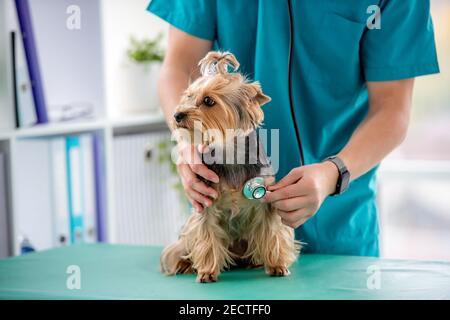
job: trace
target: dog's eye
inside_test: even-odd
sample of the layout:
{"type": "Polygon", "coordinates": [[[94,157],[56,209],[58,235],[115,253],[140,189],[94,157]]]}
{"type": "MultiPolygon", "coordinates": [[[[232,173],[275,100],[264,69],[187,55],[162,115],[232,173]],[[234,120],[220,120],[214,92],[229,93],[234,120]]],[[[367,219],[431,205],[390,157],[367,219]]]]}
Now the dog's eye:
{"type": "Polygon", "coordinates": [[[206,106],[211,107],[215,105],[215,102],[211,97],[207,96],[205,98],[204,96],[203,102],[206,106]]]}

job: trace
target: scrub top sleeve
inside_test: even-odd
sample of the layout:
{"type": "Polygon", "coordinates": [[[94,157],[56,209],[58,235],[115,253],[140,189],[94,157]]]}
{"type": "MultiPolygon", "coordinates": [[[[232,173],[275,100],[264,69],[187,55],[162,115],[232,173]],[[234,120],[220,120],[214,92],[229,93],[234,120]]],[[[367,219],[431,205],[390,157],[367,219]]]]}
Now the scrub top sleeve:
{"type": "Polygon", "coordinates": [[[430,14],[430,0],[391,0],[389,1],[381,1],[380,5],[381,11],[381,29],[367,29],[361,40],[361,57],[363,70],[366,81],[385,81],[405,79],[428,74],[439,73],[439,68],[436,50],[432,20],[430,14]]]}
{"type": "Polygon", "coordinates": [[[216,11],[215,0],[152,0],[146,9],[175,27],[187,33],[199,38],[214,41],[216,34],[216,11]]]}

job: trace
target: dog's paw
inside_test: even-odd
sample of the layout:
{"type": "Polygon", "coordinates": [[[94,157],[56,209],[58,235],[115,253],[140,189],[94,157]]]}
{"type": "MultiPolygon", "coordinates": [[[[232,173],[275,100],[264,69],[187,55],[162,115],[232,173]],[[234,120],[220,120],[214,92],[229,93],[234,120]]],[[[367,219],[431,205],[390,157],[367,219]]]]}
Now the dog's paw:
{"type": "Polygon", "coordinates": [[[214,273],[204,272],[199,272],[197,275],[197,277],[196,282],[203,283],[216,282],[218,279],[218,274],[214,273]]]}
{"type": "Polygon", "coordinates": [[[287,276],[291,273],[290,272],[287,267],[283,266],[278,266],[274,267],[266,267],[266,273],[271,276],[280,276],[278,277],[287,276]]]}
{"type": "Polygon", "coordinates": [[[183,259],[177,263],[176,272],[176,274],[187,274],[192,273],[194,272],[191,261],[183,259]]]}

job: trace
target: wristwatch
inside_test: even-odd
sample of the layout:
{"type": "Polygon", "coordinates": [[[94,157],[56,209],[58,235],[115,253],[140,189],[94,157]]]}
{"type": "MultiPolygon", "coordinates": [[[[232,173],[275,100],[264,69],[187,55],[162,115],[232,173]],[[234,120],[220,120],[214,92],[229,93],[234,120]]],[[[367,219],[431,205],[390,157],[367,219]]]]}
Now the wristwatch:
{"type": "Polygon", "coordinates": [[[331,156],[325,159],[324,162],[329,161],[333,163],[337,167],[339,175],[337,180],[335,192],[330,196],[333,196],[341,194],[347,190],[348,188],[349,183],[350,179],[350,173],[344,163],[340,158],[335,155],[336,156],[331,156]]]}

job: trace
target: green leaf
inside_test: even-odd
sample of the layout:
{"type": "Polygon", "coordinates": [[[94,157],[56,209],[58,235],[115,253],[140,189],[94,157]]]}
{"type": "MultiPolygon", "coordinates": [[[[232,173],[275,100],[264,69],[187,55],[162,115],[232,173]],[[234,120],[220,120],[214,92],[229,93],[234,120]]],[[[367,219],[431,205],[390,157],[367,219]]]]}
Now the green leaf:
{"type": "Polygon", "coordinates": [[[159,62],[163,61],[164,56],[164,52],[161,46],[161,41],[164,34],[160,33],[153,39],[148,39],[138,40],[132,36],[130,38],[130,45],[127,51],[128,58],[135,62],[145,64],[149,64],[155,62],[159,62]]]}

